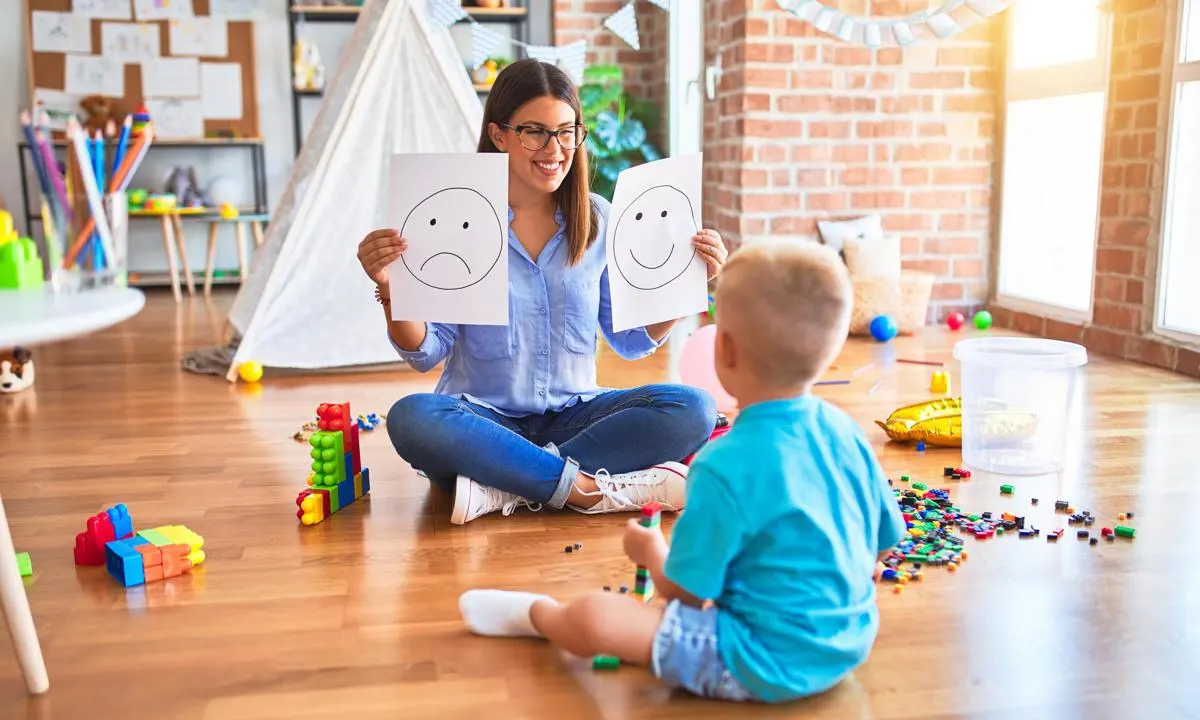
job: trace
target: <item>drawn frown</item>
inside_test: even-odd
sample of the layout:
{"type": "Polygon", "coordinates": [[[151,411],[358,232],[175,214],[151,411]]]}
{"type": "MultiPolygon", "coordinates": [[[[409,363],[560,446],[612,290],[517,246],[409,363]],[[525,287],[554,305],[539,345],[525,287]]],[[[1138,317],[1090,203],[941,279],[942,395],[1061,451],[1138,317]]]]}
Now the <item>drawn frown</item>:
{"type": "Polygon", "coordinates": [[[429,287],[442,290],[457,290],[469,287],[483,280],[496,265],[506,245],[505,233],[495,210],[483,195],[472,189],[455,187],[441,190],[418,203],[408,215],[401,228],[401,236],[408,242],[408,248],[401,256],[404,266],[417,281],[429,287]]]}
{"type": "Polygon", "coordinates": [[[660,185],[646,190],[627,206],[618,220],[613,237],[613,251],[618,271],[630,286],[643,290],[655,290],[667,285],[680,277],[692,262],[696,252],[692,239],[698,230],[689,198],[674,186],[660,185]]]}

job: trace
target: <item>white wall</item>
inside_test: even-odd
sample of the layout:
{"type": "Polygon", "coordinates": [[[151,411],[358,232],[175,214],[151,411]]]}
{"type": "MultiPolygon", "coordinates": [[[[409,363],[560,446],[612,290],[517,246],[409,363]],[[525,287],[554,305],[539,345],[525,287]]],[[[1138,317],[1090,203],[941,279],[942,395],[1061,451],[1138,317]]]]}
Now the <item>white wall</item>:
{"type": "MultiPolygon", "coordinates": [[[[257,83],[260,133],[265,139],[268,198],[272,209],[283,192],[294,157],[290,88],[290,52],[285,2],[272,3],[270,16],[256,23],[257,83]]],[[[17,0],[0,0],[0,108],[4,109],[0,127],[0,191],[21,230],[28,233],[20,206],[21,198],[16,145],[24,138],[16,118],[19,110],[30,105],[21,2],[17,0]]],[[[253,195],[248,150],[206,149],[152,149],[132,185],[159,190],[172,165],[194,166],[203,187],[216,177],[226,178],[240,204],[252,205],[253,195]]],[[[135,220],[130,240],[130,270],[154,273],[166,269],[161,237],[154,220],[135,220]]],[[[185,221],[189,257],[194,271],[204,267],[207,225],[185,221]]],[[[219,269],[236,268],[231,231],[223,239],[216,263],[219,269]]],[[[336,55],[325,61],[331,73],[336,66],[336,55]]],[[[352,26],[348,24],[338,26],[347,37],[352,26]]],[[[30,175],[30,188],[36,188],[36,180],[30,175]]]]}

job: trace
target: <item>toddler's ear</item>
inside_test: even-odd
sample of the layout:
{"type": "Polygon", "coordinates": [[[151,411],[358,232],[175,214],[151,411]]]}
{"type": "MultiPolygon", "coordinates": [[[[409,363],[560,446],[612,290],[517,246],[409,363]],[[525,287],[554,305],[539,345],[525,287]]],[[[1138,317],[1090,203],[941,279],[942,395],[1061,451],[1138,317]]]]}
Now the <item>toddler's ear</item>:
{"type": "Polygon", "coordinates": [[[738,352],[734,338],[725,330],[718,327],[715,339],[714,352],[715,363],[719,367],[731,368],[737,366],[737,358],[738,352]]]}

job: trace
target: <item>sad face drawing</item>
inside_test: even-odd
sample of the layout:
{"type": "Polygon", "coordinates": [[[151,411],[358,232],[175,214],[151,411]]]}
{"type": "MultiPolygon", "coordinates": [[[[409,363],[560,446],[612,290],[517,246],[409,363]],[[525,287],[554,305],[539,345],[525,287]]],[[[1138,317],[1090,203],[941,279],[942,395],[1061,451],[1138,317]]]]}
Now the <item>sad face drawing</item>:
{"type": "Polygon", "coordinates": [[[646,190],[627,206],[618,221],[613,236],[613,251],[618,271],[630,286],[643,290],[654,290],[664,287],[681,276],[691,264],[696,253],[692,238],[698,230],[689,198],[679,190],[669,185],[660,185],[646,190]]]}
{"type": "Polygon", "coordinates": [[[408,241],[408,250],[401,256],[404,266],[417,281],[429,287],[442,290],[459,290],[476,284],[485,278],[496,265],[506,244],[505,234],[496,211],[483,195],[471,189],[455,187],[439,191],[417,204],[406,218],[401,228],[401,236],[408,241]]]}

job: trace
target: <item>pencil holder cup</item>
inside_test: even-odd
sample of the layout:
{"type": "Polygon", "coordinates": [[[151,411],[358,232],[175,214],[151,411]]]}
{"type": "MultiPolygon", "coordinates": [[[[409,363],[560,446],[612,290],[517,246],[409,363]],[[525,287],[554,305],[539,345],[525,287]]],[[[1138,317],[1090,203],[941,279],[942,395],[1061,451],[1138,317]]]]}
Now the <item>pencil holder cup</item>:
{"type": "Polygon", "coordinates": [[[127,286],[128,271],[127,267],[129,222],[126,192],[121,191],[107,194],[103,199],[105,215],[107,219],[112,240],[112,254],[105,253],[103,261],[99,266],[82,257],[79,269],[73,272],[71,280],[66,283],[67,289],[85,289],[109,286],[127,286]]]}

